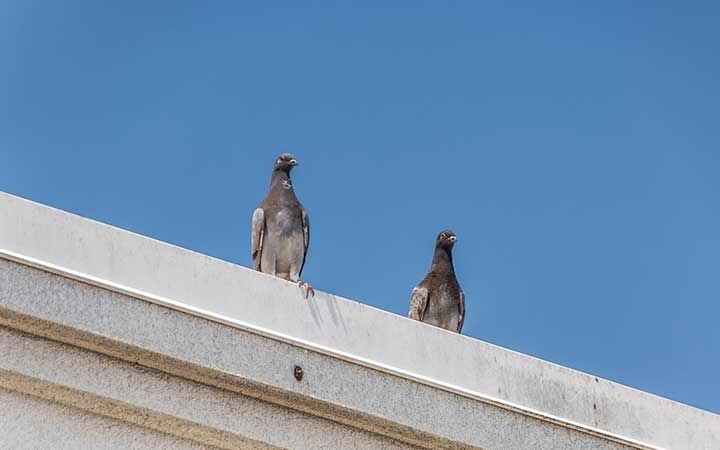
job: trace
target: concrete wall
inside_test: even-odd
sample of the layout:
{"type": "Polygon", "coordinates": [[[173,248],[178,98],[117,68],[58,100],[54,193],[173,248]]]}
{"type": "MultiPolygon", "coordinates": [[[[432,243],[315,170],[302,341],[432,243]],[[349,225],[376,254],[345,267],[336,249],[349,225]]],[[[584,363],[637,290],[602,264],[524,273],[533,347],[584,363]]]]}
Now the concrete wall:
{"type": "MultiPolygon", "coordinates": [[[[720,416],[462,336],[456,335],[323,292],[307,303],[295,285],[238,266],[14,197],[0,192],[0,326],[0,354],[10,354],[0,364],[0,394],[37,412],[24,416],[3,412],[0,419],[16,443],[22,429],[7,424],[31,423],[53,408],[63,408],[62,420],[76,418],[75,428],[87,422],[89,443],[106,422],[137,429],[151,448],[161,435],[178,445],[230,448],[368,448],[589,449],[652,448],[707,450],[720,448],[720,416]],[[304,377],[298,382],[293,375],[295,365],[303,367],[304,377]]],[[[82,438],[75,431],[67,446],[82,438]]]]}
{"type": "Polygon", "coordinates": [[[58,450],[99,449],[134,450],[202,450],[214,448],[143,427],[134,426],[126,422],[87,412],[80,409],[65,406],[56,402],[44,400],[37,397],[3,389],[0,390],[0,450],[13,450],[49,449],[58,450]]]}

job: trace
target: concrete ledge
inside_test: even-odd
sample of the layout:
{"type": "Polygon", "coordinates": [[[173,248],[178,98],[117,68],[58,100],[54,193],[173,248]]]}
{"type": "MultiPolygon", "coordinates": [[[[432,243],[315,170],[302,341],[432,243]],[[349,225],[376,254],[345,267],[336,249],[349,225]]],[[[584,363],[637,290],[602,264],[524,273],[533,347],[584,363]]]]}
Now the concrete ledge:
{"type": "MultiPolygon", "coordinates": [[[[2,325],[64,343],[72,348],[91,350],[118,361],[136,362],[190,382],[197,382],[346,427],[341,435],[360,433],[378,446],[357,448],[381,448],[391,439],[397,445],[425,448],[519,449],[524,448],[635,448],[720,449],[720,416],[703,411],[462,336],[450,333],[322,292],[311,302],[302,301],[296,286],[250,270],[1,193],[0,197],[0,266],[0,318],[2,325]],[[299,384],[291,375],[295,363],[306,368],[306,379],[299,384]]],[[[11,376],[64,385],[69,381],[41,379],[42,367],[31,369],[26,358],[0,376],[7,383],[11,376]]],[[[283,448],[324,448],[311,445],[280,443],[283,448]]],[[[252,434],[236,430],[238,438],[253,440],[252,434]]]]}
{"type": "Polygon", "coordinates": [[[348,449],[405,449],[414,448],[386,438],[252,398],[148,369],[143,367],[65,345],[0,328],[0,352],[9,357],[0,363],[0,387],[53,401],[100,415],[114,418],[199,443],[225,449],[248,448],[270,450],[287,448],[348,449]]]}
{"type": "Polygon", "coordinates": [[[97,450],[211,450],[217,448],[202,445],[169,435],[90,413],[49,401],[0,388],[0,436],[4,437],[0,443],[0,448],[16,450],[35,450],[42,449],[65,450],[92,449],[97,450]]]}
{"type": "MultiPolygon", "coordinates": [[[[126,421],[134,415],[157,418],[142,423],[174,435],[179,421],[200,431],[176,435],[188,439],[216,431],[221,435],[228,433],[242,440],[262,437],[242,429],[227,430],[209,418],[232,414],[230,409],[220,414],[205,406],[214,389],[258,400],[262,404],[302,413],[289,423],[303,423],[302,429],[317,438],[282,444],[280,448],[385,448],[385,444],[371,445],[372,439],[357,439],[360,430],[383,442],[392,439],[389,448],[464,449],[523,449],[531,442],[538,448],[594,449],[599,448],[628,448],[594,435],[550,423],[417,382],[167,308],[8,261],[0,261],[0,325],[29,334],[23,339],[9,330],[0,334],[0,352],[10,355],[0,363],[0,382],[4,388],[37,395],[96,412],[100,410],[126,421]],[[209,387],[191,398],[186,395],[189,388],[178,382],[171,387],[147,386],[136,373],[138,365],[209,387]],[[351,436],[353,444],[323,446],[322,442],[337,442],[340,436],[351,436]],[[313,425],[311,418],[340,427],[339,432],[313,425]],[[301,383],[293,374],[296,364],[305,370],[301,383]],[[147,397],[148,391],[164,393],[155,401],[147,397]],[[53,344],[31,336],[42,336],[65,344],[53,344]],[[106,358],[93,357],[84,350],[90,350],[106,358]],[[128,405],[129,410],[117,409],[116,404],[128,405]],[[35,386],[32,391],[17,386],[35,386]],[[190,411],[177,409],[186,404],[190,411]]],[[[278,426],[281,434],[300,435],[283,419],[278,426]]],[[[197,440],[202,444],[233,448],[210,440],[197,440]]],[[[261,442],[277,445],[267,437],[261,442]]],[[[243,411],[249,408],[237,406],[234,411],[243,411]]],[[[228,403],[229,399],[209,403],[228,403]]]]}

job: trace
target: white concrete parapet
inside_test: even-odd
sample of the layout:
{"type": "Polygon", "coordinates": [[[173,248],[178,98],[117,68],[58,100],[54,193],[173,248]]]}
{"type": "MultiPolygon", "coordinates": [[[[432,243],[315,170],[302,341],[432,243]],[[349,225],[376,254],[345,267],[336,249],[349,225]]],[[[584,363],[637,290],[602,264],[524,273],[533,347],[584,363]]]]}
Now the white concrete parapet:
{"type": "Polygon", "coordinates": [[[275,448],[306,449],[400,448],[504,450],[509,449],[634,449],[720,450],[720,416],[427,325],[322,292],[306,303],[295,285],[263,274],[0,192],[0,356],[0,448],[47,448],[41,442],[52,442],[55,448],[275,448]],[[22,424],[54,423],[53,431],[33,438],[22,424]],[[302,368],[301,380],[296,379],[296,367],[302,368]]]}

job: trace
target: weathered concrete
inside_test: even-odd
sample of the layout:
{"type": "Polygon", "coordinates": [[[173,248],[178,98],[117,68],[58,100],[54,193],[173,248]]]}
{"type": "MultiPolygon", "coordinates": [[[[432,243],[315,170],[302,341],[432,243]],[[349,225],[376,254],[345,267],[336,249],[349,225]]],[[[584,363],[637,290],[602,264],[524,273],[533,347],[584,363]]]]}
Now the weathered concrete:
{"type": "Polygon", "coordinates": [[[216,448],[202,445],[164,433],[155,432],[147,428],[134,426],[125,422],[90,413],[54,402],[42,400],[37,397],[0,389],[0,450],[38,450],[42,449],[67,450],[89,449],[98,450],[211,450],[216,448]]]}
{"type": "Polygon", "coordinates": [[[0,197],[0,270],[0,325],[0,354],[12,355],[0,362],[0,382],[4,388],[42,398],[157,430],[200,445],[236,448],[356,448],[607,449],[623,448],[720,449],[720,416],[416,322],[319,291],[314,300],[305,303],[296,286],[247,269],[4,194],[0,197]],[[299,383],[292,374],[295,365],[303,366],[304,378],[299,383]],[[440,348],[454,348],[453,352],[434,351],[440,348]]]}

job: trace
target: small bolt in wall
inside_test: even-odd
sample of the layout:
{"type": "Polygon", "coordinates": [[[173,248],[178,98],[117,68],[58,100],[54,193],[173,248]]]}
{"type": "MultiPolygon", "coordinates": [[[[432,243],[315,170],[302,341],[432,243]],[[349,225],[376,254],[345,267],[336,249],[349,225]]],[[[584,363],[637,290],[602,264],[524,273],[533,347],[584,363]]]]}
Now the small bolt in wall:
{"type": "Polygon", "coordinates": [[[303,371],[302,367],[296,365],[294,368],[294,376],[295,378],[298,382],[302,380],[304,372],[303,371]]]}

